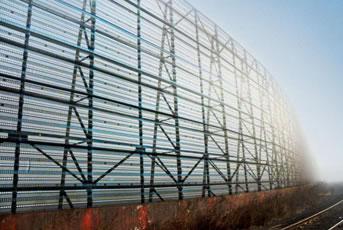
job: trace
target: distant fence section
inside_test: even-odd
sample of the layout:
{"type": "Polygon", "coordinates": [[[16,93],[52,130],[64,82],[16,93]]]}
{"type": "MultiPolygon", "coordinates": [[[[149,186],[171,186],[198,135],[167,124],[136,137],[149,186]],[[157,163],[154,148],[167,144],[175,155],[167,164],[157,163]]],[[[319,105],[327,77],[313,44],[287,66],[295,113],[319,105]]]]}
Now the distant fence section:
{"type": "Polygon", "coordinates": [[[183,0],[20,0],[0,0],[0,212],[19,212],[46,209],[101,206],[107,204],[143,203],[197,197],[205,197],[294,186],[301,182],[301,164],[304,154],[296,123],[291,111],[274,80],[263,66],[240,45],[215,24],[183,0]]]}

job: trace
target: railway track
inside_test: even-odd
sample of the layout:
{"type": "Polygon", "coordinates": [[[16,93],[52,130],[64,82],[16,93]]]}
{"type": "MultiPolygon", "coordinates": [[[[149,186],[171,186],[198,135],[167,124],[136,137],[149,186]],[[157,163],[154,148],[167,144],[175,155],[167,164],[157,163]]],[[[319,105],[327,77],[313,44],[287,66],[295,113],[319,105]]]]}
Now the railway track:
{"type": "MultiPolygon", "coordinates": [[[[282,230],[297,229],[303,229],[309,227],[307,228],[314,229],[327,229],[331,230],[340,228],[343,224],[343,220],[341,218],[339,222],[334,222],[335,224],[324,223],[329,226],[331,227],[324,227],[322,223],[321,223],[323,219],[325,223],[329,221],[325,220],[325,218],[331,217],[331,215],[325,217],[325,215],[327,215],[331,212],[335,214],[335,216],[337,215],[337,211],[336,209],[336,213],[334,212],[336,207],[337,207],[342,204],[343,204],[343,199],[327,208],[316,213],[308,217],[302,219],[296,222],[284,227],[278,228],[282,230]]],[[[343,212],[342,215],[343,217],[343,212]]]]}
{"type": "Polygon", "coordinates": [[[338,228],[343,228],[342,225],[343,227],[343,220],[340,221],[328,229],[328,230],[332,230],[338,228]]]}

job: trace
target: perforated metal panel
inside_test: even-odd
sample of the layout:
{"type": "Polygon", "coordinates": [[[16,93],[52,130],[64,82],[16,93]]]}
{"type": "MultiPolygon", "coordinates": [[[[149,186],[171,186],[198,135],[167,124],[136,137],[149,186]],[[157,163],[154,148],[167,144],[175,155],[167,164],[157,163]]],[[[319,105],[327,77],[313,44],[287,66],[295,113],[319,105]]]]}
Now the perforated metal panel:
{"type": "Polygon", "coordinates": [[[76,207],[89,207],[108,204],[122,204],[218,195],[278,188],[297,185],[302,181],[300,166],[303,152],[297,126],[284,98],[270,75],[262,65],[233,39],[212,22],[184,1],[146,0],[0,0],[0,198],[0,212],[9,212],[76,207]]]}

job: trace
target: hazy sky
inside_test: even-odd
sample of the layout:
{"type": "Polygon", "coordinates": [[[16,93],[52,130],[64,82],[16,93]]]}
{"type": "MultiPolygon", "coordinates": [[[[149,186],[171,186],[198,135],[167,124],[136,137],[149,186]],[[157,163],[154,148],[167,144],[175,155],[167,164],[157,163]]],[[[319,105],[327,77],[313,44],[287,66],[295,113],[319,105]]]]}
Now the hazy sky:
{"type": "Polygon", "coordinates": [[[342,74],[343,62],[343,0],[289,0],[285,1],[271,0],[189,0],[190,3],[219,25],[258,59],[260,60],[273,75],[289,99],[295,110],[301,124],[313,158],[308,160],[315,161],[318,179],[332,181],[343,181],[343,139],[342,135],[343,129],[343,78],[342,74]]]}

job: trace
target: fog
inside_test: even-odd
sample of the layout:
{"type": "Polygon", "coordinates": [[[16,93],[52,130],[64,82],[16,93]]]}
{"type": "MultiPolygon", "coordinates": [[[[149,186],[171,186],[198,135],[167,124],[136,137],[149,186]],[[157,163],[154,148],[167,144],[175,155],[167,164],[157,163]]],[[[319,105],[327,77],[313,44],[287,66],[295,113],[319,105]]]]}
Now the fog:
{"type": "Polygon", "coordinates": [[[341,88],[343,84],[343,78],[341,74],[341,69],[343,57],[343,13],[343,1],[315,1],[307,0],[299,1],[293,0],[284,2],[271,0],[255,1],[243,0],[239,1],[217,0],[188,0],[192,4],[214,21],[245,47],[268,68],[284,91],[295,111],[311,154],[307,159],[309,164],[313,165],[313,178],[330,182],[343,181],[343,156],[342,152],[343,146],[342,132],[343,128],[343,92],[341,88]]]}

